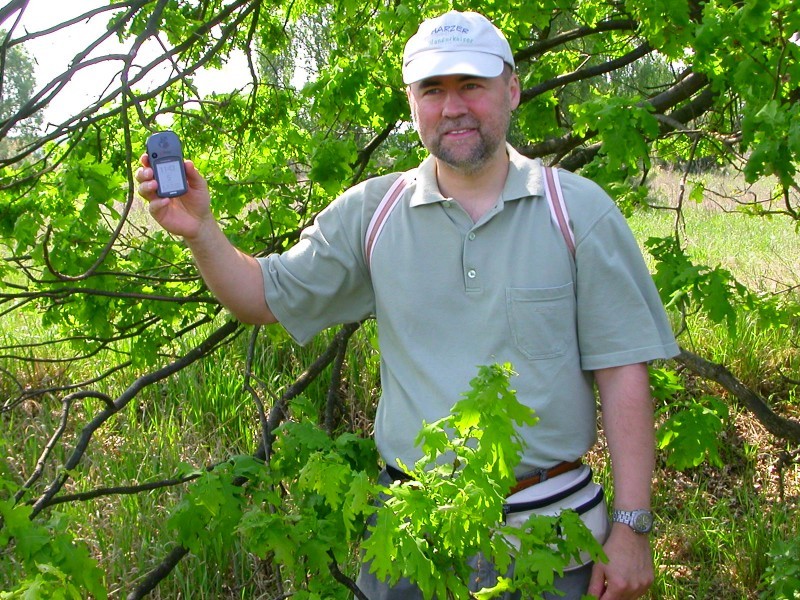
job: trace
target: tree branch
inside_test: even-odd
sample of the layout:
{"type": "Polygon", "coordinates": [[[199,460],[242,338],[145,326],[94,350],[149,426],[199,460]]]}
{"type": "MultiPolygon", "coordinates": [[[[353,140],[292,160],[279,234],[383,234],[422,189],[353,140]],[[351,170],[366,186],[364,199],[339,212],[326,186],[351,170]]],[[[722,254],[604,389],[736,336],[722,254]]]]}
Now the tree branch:
{"type": "Polygon", "coordinates": [[[135,300],[154,302],[164,302],[178,304],[205,304],[220,305],[217,299],[211,296],[166,296],[154,294],[114,291],[93,288],[65,287],[59,289],[44,291],[17,293],[8,293],[0,294],[0,301],[5,301],[17,299],[69,298],[78,295],[95,296],[113,298],[123,298],[135,300]]]}
{"type": "Polygon", "coordinates": [[[72,494],[66,494],[52,499],[48,506],[50,507],[61,504],[78,501],[86,501],[102,497],[117,495],[131,495],[149,491],[171,487],[188,483],[200,477],[200,474],[193,474],[188,476],[135,485],[98,488],[90,491],[72,494]]]}
{"type": "Polygon", "coordinates": [[[332,552],[329,549],[328,554],[330,558],[329,567],[329,571],[335,580],[349,589],[358,600],[370,600],[358,587],[355,582],[344,574],[340,569],[332,552]]]}
{"type": "MultiPolygon", "coordinates": [[[[669,114],[668,119],[660,119],[660,123],[662,135],[699,117],[712,107],[716,96],[709,86],[707,78],[703,75],[689,73],[669,89],[639,104],[642,105],[651,105],[656,113],[662,113],[692,97],[691,101],[669,114]]],[[[551,155],[564,158],[559,160],[560,166],[571,171],[576,171],[590,162],[603,145],[598,143],[578,148],[583,144],[595,136],[597,132],[591,131],[581,137],[571,133],[559,138],[552,138],[536,144],[530,144],[519,149],[522,154],[529,157],[541,157],[551,155]]]]}
{"type": "Polygon", "coordinates": [[[260,330],[260,326],[256,326],[253,330],[248,346],[248,350],[246,359],[244,387],[250,394],[256,406],[258,414],[261,436],[261,444],[264,449],[269,445],[269,437],[268,424],[265,407],[260,395],[251,382],[255,381],[261,383],[255,376],[253,368],[256,344],[260,330]]]}
{"type": "Polygon", "coordinates": [[[136,587],[126,596],[126,600],[139,600],[147,595],[156,588],[159,584],[180,562],[190,551],[182,546],[176,546],[156,568],[148,572],[136,587]]]}
{"type": "Polygon", "coordinates": [[[599,23],[593,27],[580,27],[559,34],[550,38],[537,41],[526,48],[517,52],[514,57],[516,63],[523,63],[541,55],[552,49],[572,41],[590,36],[598,33],[602,33],[610,31],[635,31],[638,26],[637,22],[631,19],[623,19],[619,20],[609,20],[599,23]]]}
{"type": "Polygon", "coordinates": [[[324,425],[328,435],[332,435],[335,429],[335,419],[338,408],[340,404],[342,389],[342,371],[347,351],[349,336],[340,338],[337,342],[337,350],[333,362],[331,374],[331,378],[327,393],[324,425]]]}
{"type": "Polygon", "coordinates": [[[273,406],[270,412],[268,420],[268,444],[264,451],[264,455],[268,461],[271,456],[271,448],[274,441],[274,432],[286,416],[286,412],[289,401],[302,393],[327,365],[333,361],[339,352],[340,344],[345,343],[361,325],[360,323],[351,323],[341,327],[331,343],[313,364],[309,366],[285,392],[273,406]]]}
{"type": "MultiPolygon", "coordinates": [[[[105,112],[100,112],[101,108],[111,103],[130,87],[142,82],[165,61],[169,61],[187,51],[207,36],[213,28],[222,24],[240,8],[244,10],[223,27],[217,41],[195,61],[173,70],[176,74],[169,77],[160,85],[136,96],[137,104],[157,97],[177,81],[184,80],[217,56],[227,42],[255,8],[256,3],[249,0],[238,0],[226,6],[212,18],[198,26],[187,39],[142,67],[139,73],[128,82],[127,86],[121,85],[104,95],[96,102],[59,125],[51,132],[40,137],[23,151],[11,157],[0,160],[0,165],[18,163],[49,142],[57,140],[71,133],[120,114],[123,108],[119,105],[105,112]]],[[[138,8],[134,5],[126,15],[85,50],[79,54],[67,70],[47,84],[20,109],[14,118],[14,122],[31,115],[52,101],[74,75],[80,70],[113,57],[124,62],[130,60],[129,54],[125,54],[86,59],[88,53],[103,41],[121,30],[125,20],[135,15],[138,8]]],[[[6,122],[0,130],[0,135],[14,124],[6,122]]]]}
{"type": "Polygon", "coordinates": [[[397,127],[397,123],[391,123],[386,125],[383,130],[373,137],[367,145],[359,151],[356,161],[352,166],[354,172],[351,181],[351,185],[359,181],[364,170],[368,164],[372,155],[397,127]]]}
{"type": "Polygon", "coordinates": [[[59,474],[34,503],[31,518],[35,517],[42,510],[47,507],[69,478],[69,472],[77,467],[86,451],[95,431],[109,419],[123,408],[145,388],[177,372],[216,350],[223,342],[241,332],[242,325],[235,321],[229,321],[219,328],[183,357],[156,371],[143,376],[134,381],[119,397],[112,402],[82,429],[71,455],[65,462],[59,474]]]}
{"type": "Polygon", "coordinates": [[[544,93],[571,83],[584,80],[614,71],[634,62],[655,50],[646,42],[623,56],[592,67],[581,68],[567,74],[555,77],[522,91],[520,101],[521,105],[544,93]]]}
{"type": "Polygon", "coordinates": [[[778,438],[786,440],[796,445],[800,445],[800,422],[777,415],[763,398],[743,384],[723,365],[709,361],[681,347],[681,353],[674,359],[704,378],[718,383],[746,406],[766,429],[778,438]]]}
{"type": "Polygon", "coordinates": [[[28,4],[28,0],[12,0],[7,4],[0,8],[0,24],[4,22],[14,13],[18,11],[24,11],[28,4]]]}
{"type": "MultiPolygon", "coordinates": [[[[274,432],[286,416],[286,409],[289,401],[303,392],[338,354],[340,347],[346,344],[355,331],[360,327],[360,323],[353,323],[341,327],[325,350],[309,368],[305,370],[274,404],[267,421],[264,439],[253,456],[268,463],[268,458],[271,454],[271,447],[274,440],[274,432]]],[[[158,565],[146,575],[143,581],[126,599],[130,600],[141,598],[155,588],[188,553],[188,549],[177,547],[158,565]]],[[[234,481],[235,485],[243,485],[246,481],[243,477],[234,481]]]]}

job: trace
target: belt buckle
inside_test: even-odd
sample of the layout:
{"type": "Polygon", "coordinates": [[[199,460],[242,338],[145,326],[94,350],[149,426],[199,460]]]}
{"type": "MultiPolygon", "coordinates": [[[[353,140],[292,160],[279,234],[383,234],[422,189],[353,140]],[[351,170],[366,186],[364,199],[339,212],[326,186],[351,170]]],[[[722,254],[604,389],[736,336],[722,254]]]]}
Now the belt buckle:
{"type": "Polygon", "coordinates": [[[549,477],[548,475],[549,469],[544,468],[540,468],[535,471],[536,476],[537,474],[539,478],[538,484],[539,483],[541,483],[547,480],[549,477]]]}

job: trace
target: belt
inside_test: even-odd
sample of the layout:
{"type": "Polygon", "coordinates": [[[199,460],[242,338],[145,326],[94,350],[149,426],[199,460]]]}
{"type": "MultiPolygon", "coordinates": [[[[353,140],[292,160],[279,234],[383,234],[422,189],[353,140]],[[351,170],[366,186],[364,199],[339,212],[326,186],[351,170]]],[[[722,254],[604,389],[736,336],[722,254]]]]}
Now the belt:
{"type": "Polygon", "coordinates": [[[412,480],[413,478],[405,472],[398,469],[389,465],[388,464],[385,468],[387,472],[393,481],[399,481],[403,482],[412,480]]]}
{"type": "MultiPolygon", "coordinates": [[[[513,494],[553,477],[579,468],[582,464],[582,459],[577,459],[576,461],[560,463],[548,469],[539,469],[530,474],[518,479],[517,483],[509,490],[509,495],[513,494]]],[[[393,481],[408,481],[413,478],[406,473],[394,467],[387,465],[386,470],[393,481]]]]}
{"type": "Polygon", "coordinates": [[[582,465],[582,460],[578,459],[570,462],[562,462],[548,469],[539,469],[529,474],[518,479],[517,483],[509,490],[509,495],[513,494],[547,480],[552,477],[577,469],[582,465]]]}

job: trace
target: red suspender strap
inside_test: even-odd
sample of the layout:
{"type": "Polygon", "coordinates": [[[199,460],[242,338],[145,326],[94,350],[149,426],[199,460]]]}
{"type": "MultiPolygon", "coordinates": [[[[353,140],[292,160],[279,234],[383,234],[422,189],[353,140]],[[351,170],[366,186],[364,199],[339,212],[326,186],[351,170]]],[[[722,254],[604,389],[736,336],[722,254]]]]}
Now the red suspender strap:
{"type": "Polygon", "coordinates": [[[557,169],[543,166],[542,170],[545,186],[545,193],[553,221],[560,229],[569,250],[573,257],[575,256],[575,243],[574,234],[568,223],[567,217],[568,213],[564,200],[557,169]]]}
{"type": "Polygon", "coordinates": [[[408,185],[415,179],[416,169],[402,173],[392,185],[381,200],[368,225],[365,237],[364,248],[364,255],[368,271],[371,270],[371,261],[376,241],[382,230],[388,217],[396,205],[399,199],[408,185]]]}

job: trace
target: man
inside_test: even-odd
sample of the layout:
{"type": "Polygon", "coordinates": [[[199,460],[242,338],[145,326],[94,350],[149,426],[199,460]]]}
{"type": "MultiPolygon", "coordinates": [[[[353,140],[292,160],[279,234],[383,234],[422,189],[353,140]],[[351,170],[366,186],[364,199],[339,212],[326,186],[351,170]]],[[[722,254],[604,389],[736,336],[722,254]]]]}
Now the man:
{"type": "MultiPolygon", "coordinates": [[[[513,383],[519,399],[533,408],[541,422],[533,429],[521,432],[527,443],[519,474],[577,460],[596,442],[594,382],[599,391],[614,480],[616,518],[604,547],[609,560],[570,575],[560,586],[573,599],[588,591],[604,600],[639,598],[653,582],[653,566],[647,533],[628,524],[634,511],[649,511],[654,456],[653,419],[646,361],[673,356],[678,350],[652,281],[626,223],[602,189],[585,179],[562,171],[561,182],[575,235],[575,263],[559,230],[551,224],[539,163],[522,157],[505,142],[511,114],[521,99],[511,48],[502,33],[480,14],[452,12],[423,23],[404,49],[403,77],[415,126],[429,154],[387,218],[369,258],[363,249],[366,231],[377,206],[399,175],[383,176],[358,185],[331,204],[288,252],[256,260],[232,247],[211,215],[207,186],[190,161],[186,162],[189,193],[177,199],[157,199],[147,156],[137,175],[141,195],[150,202],[150,212],[166,230],[184,237],[210,290],[244,323],[280,323],[302,344],[326,327],[375,315],[380,338],[382,391],[374,430],[378,449],[388,466],[414,463],[420,454],[413,441],[423,421],[431,422],[446,415],[482,363],[511,362],[518,374],[513,383]]],[[[360,579],[371,598],[411,597],[407,591],[392,591],[363,572],[360,579]]]]}

